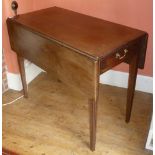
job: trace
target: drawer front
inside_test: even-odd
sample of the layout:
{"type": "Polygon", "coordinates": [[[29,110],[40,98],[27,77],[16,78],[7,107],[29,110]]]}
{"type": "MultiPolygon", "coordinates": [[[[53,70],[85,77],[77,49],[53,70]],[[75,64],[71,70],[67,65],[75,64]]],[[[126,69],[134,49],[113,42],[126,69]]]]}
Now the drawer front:
{"type": "Polygon", "coordinates": [[[139,44],[136,42],[134,43],[133,43],[129,45],[128,44],[115,50],[112,54],[105,57],[100,60],[100,73],[104,73],[106,71],[119,64],[123,62],[129,63],[134,55],[135,55],[136,52],[138,52],[138,48],[139,44]]]}

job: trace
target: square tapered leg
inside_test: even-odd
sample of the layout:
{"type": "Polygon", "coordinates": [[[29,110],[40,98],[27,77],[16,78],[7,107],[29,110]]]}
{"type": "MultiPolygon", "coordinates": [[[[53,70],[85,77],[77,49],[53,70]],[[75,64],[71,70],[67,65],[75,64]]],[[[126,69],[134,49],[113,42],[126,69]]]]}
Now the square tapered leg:
{"type": "Polygon", "coordinates": [[[28,96],[28,90],[26,80],[25,70],[24,63],[24,58],[18,55],[17,54],[18,63],[20,72],[21,78],[23,89],[24,97],[27,98],[28,96]]]}

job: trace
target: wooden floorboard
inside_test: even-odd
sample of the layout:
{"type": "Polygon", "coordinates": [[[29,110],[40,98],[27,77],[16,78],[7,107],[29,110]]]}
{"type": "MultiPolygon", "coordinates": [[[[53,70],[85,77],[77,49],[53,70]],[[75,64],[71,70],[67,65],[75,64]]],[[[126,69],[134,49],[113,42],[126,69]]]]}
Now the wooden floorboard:
{"type": "Polygon", "coordinates": [[[17,91],[9,89],[9,90],[4,93],[4,95],[2,95],[2,102],[3,106],[5,104],[7,104],[22,96],[23,96],[23,95],[22,91],[17,91]]]}
{"type": "MultiPolygon", "coordinates": [[[[125,124],[126,89],[104,85],[100,85],[100,93],[98,106],[97,137],[96,151],[92,153],[89,149],[89,113],[87,100],[85,97],[84,92],[77,92],[75,88],[70,88],[61,82],[60,80],[56,81],[52,80],[45,74],[40,74],[29,86],[29,99],[22,98],[12,104],[3,107],[3,127],[2,144],[5,149],[20,155],[152,155],[152,151],[144,150],[149,127],[149,125],[152,114],[152,94],[137,92],[135,94],[132,116],[129,124],[125,124]]],[[[11,92],[3,96],[6,99],[2,102],[7,102],[19,96],[14,94],[13,96],[11,92]]]]}

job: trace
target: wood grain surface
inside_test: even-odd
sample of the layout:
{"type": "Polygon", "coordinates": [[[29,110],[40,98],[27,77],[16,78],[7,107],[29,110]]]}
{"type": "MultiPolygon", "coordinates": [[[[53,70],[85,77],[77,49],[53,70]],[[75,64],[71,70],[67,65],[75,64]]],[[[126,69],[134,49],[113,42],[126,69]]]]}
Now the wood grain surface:
{"type": "MultiPolygon", "coordinates": [[[[20,25],[26,29],[30,31],[34,32],[41,36],[49,39],[63,46],[71,49],[75,51],[88,56],[88,57],[99,58],[103,58],[108,55],[117,50],[123,45],[129,44],[137,40],[141,40],[142,48],[138,50],[140,50],[141,55],[139,65],[140,69],[144,67],[145,57],[147,42],[147,33],[139,30],[107,21],[93,17],[82,14],[61,8],[55,7],[44,9],[25,14],[19,15],[11,19],[9,18],[7,19],[7,23],[15,23],[20,25]]],[[[23,35],[20,36],[23,37],[23,35]]]]}
{"type": "Polygon", "coordinates": [[[71,11],[55,7],[32,12],[27,14],[20,15],[7,19],[8,30],[9,34],[11,47],[17,54],[24,92],[24,97],[28,96],[24,66],[24,58],[25,58],[42,68],[49,74],[58,80],[67,84],[75,89],[78,89],[86,95],[89,102],[90,114],[90,148],[93,152],[95,149],[96,135],[97,107],[99,87],[99,78],[100,74],[123,62],[127,62],[130,66],[127,105],[126,121],[129,122],[131,114],[132,103],[133,103],[134,90],[138,67],[140,68],[144,68],[145,56],[147,41],[147,33],[131,28],[92,17],[84,15],[71,11]]]}
{"type": "Polygon", "coordinates": [[[18,63],[20,72],[21,78],[23,89],[23,93],[25,98],[29,97],[28,96],[28,87],[26,81],[26,77],[24,63],[24,58],[18,55],[17,54],[18,63]]]}
{"type": "Polygon", "coordinates": [[[14,24],[10,23],[9,25],[10,37],[12,48],[19,56],[19,57],[23,57],[27,59],[40,67],[45,70],[49,74],[73,86],[83,90],[87,95],[88,93],[89,98],[94,98],[96,86],[95,86],[98,80],[99,76],[99,66],[98,61],[88,57],[72,51],[72,50],[66,48],[52,41],[42,37],[30,31],[29,31],[18,24],[14,24]],[[95,66],[98,65],[97,67],[95,66]]]}
{"type": "Polygon", "coordinates": [[[63,83],[50,78],[45,73],[37,77],[29,86],[29,98],[27,99],[23,98],[10,105],[3,107],[3,141],[2,143],[4,148],[21,155],[95,155],[152,155],[153,153],[144,149],[146,141],[152,114],[152,94],[137,92],[135,94],[132,117],[131,116],[131,121],[128,125],[124,122],[126,97],[127,89],[103,85],[100,85],[100,92],[98,108],[98,121],[97,136],[96,151],[92,153],[89,149],[89,118],[87,98],[83,92],[76,89],[72,89],[63,83]]]}

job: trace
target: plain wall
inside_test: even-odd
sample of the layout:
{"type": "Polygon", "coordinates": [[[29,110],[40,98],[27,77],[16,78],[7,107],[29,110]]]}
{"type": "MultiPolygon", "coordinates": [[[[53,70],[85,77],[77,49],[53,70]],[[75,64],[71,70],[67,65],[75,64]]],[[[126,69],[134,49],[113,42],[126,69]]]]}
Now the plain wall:
{"type": "MultiPolygon", "coordinates": [[[[15,52],[12,51],[10,47],[9,39],[7,30],[6,21],[7,18],[10,17],[14,16],[14,12],[11,9],[11,0],[2,0],[2,27],[3,25],[2,34],[2,46],[4,50],[4,55],[7,66],[9,72],[14,73],[19,73],[18,65],[17,60],[17,58],[15,52]]],[[[19,15],[20,13],[24,13],[28,12],[33,11],[33,6],[32,4],[33,0],[17,0],[19,6],[18,11],[19,15]]]]}
{"type": "MultiPolygon", "coordinates": [[[[153,29],[153,1],[151,0],[96,0],[83,0],[85,1],[79,0],[42,0],[22,0],[18,0],[19,4],[19,13],[29,12],[30,11],[55,6],[57,6],[69,9],[74,11],[93,16],[114,22],[125,25],[135,28],[143,30],[149,33],[148,47],[147,51],[145,67],[144,70],[139,70],[139,72],[137,73],[148,76],[152,76],[153,68],[153,41],[152,37],[153,29]]],[[[8,36],[5,29],[6,29],[5,22],[4,24],[6,17],[10,14],[11,10],[9,5],[9,7],[4,4],[3,9],[4,14],[3,15],[3,22],[4,32],[5,34],[3,38],[3,46],[5,50],[6,63],[7,63],[9,71],[14,73],[18,72],[18,69],[15,54],[10,50],[10,46],[8,42],[8,36]]],[[[127,72],[128,72],[128,65],[124,64],[122,64],[114,68],[116,70],[127,72]]],[[[5,4],[10,2],[9,0],[5,0],[5,4]]]]}

